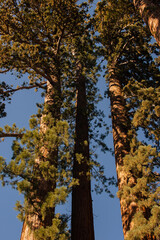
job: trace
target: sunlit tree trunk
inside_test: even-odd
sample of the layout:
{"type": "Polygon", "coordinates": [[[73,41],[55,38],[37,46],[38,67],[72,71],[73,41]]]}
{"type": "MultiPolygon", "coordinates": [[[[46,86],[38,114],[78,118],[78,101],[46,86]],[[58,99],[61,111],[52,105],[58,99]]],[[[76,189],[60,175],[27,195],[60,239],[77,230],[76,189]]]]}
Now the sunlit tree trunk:
{"type": "MultiPolygon", "coordinates": [[[[130,123],[126,109],[125,104],[125,100],[122,92],[122,88],[121,83],[117,76],[114,73],[114,69],[110,69],[109,91],[111,104],[112,127],[114,144],[114,148],[116,164],[116,168],[118,183],[118,190],[122,190],[124,186],[127,186],[127,184],[134,185],[136,184],[136,180],[133,175],[129,178],[126,171],[123,169],[124,162],[123,160],[126,155],[130,153],[130,142],[128,134],[130,127],[130,123]]],[[[138,209],[137,203],[133,201],[129,203],[123,198],[120,198],[120,204],[122,221],[124,238],[125,240],[127,236],[127,232],[133,228],[133,218],[138,209]]],[[[155,236],[149,235],[140,240],[156,240],[155,236]]],[[[151,215],[149,209],[146,209],[144,213],[147,220],[151,215]]]]}
{"type": "MultiPolygon", "coordinates": [[[[130,143],[127,135],[129,128],[129,121],[125,107],[125,101],[122,93],[122,89],[121,84],[118,78],[114,73],[114,69],[110,69],[109,91],[111,104],[112,127],[113,135],[116,165],[116,169],[118,182],[118,189],[121,190],[128,180],[126,176],[126,174],[121,168],[123,165],[123,160],[124,156],[128,154],[130,150],[130,143]]],[[[120,199],[120,203],[122,220],[124,237],[125,238],[128,230],[130,230],[131,226],[131,221],[134,214],[136,210],[136,204],[133,202],[128,205],[124,200],[120,199]]],[[[134,181],[134,179],[130,179],[130,181],[134,181]]]]}
{"type": "Polygon", "coordinates": [[[139,11],[142,17],[148,26],[150,30],[152,35],[153,35],[157,42],[160,47],[160,4],[159,0],[133,0],[133,2],[135,6],[139,11]]]}
{"type": "Polygon", "coordinates": [[[88,122],[86,104],[87,104],[86,95],[85,79],[81,72],[81,64],[79,67],[77,81],[77,95],[76,118],[75,141],[75,149],[74,158],[73,173],[73,177],[79,181],[79,185],[73,186],[72,197],[72,209],[71,232],[71,240],[94,240],[93,212],[92,210],[91,187],[90,176],[89,155],[89,151],[88,128],[88,122]]]}
{"type": "MultiPolygon", "coordinates": [[[[28,224],[26,219],[25,222],[23,224],[22,233],[21,231],[21,236],[20,240],[36,240],[36,238],[34,236],[34,229],[31,229],[28,224]]],[[[34,222],[34,226],[37,221],[37,217],[35,217],[35,220],[32,219],[32,221],[35,221],[34,222]]],[[[38,224],[39,226],[39,221],[38,224]]]]}
{"type": "MultiPolygon", "coordinates": [[[[53,85],[48,81],[47,84],[47,89],[45,99],[45,103],[44,112],[41,118],[40,128],[40,132],[45,134],[48,128],[48,126],[45,120],[46,115],[50,113],[52,118],[53,117],[57,121],[60,117],[61,94],[60,85],[60,80],[56,77],[52,77],[53,85]]],[[[38,240],[35,236],[34,232],[37,229],[41,226],[45,226],[44,227],[53,225],[52,224],[52,220],[54,217],[55,212],[55,208],[53,208],[48,211],[44,220],[43,223],[40,220],[39,216],[35,214],[36,215],[29,215],[25,216],[26,219],[23,225],[21,236],[20,240],[38,240]]],[[[47,181],[43,179],[42,178],[40,184],[39,182],[38,196],[37,196],[41,202],[45,197],[47,193],[51,191],[53,192],[56,187],[56,178],[55,176],[55,181],[47,181]]],[[[58,147],[53,147],[52,152],[49,153],[50,163],[51,165],[55,165],[56,168],[57,166],[58,151],[58,147]]],[[[43,156],[43,161],[45,161],[46,156],[48,161],[48,150],[44,147],[40,149],[40,151],[43,156]]],[[[38,165],[41,160],[40,158],[36,158],[35,163],[38,167],[38,165]]]]}

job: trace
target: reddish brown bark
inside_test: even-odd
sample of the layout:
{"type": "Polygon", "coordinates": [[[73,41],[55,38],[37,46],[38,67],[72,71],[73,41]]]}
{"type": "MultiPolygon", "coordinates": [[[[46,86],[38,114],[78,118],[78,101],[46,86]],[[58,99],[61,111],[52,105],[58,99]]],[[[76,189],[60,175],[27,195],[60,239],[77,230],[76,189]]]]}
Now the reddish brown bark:
{"type": "Polygon", "coordinates": [[[153,35],[157,42],[160,47],[160,5],[159,1],[155,0],[133,0],[133,2],[135,6],[139,11],[142,17],[148,26],[150,30],[152,35],[153,35]]]}
{"type": "MultiPolygon", "coordinates": [[[[124,156],[128,154],[130,150],[130,143],[127,135],[129,128],[129,121],[125,107],[125,101],[122,93],[122,89],[120,81],[114,73],[114,69],[110,71],[111,76],[109,82],[109,87],[111,106],[112,123],[113,135],[115,153],[116,167],[117,176],[118,182],[118,187],[120,191],[122,189],[124,185],[126,185],[128,178],[127,180],[126,173],[121,169],[120,169],[123,165],[123,160],[124,156]]],[[[125,200],[120,199],[120,203],[122,220],[124,237],[125,238],[128,230],[130,230],[131,226],[131,221],[134,214],[136,210],[136,205],[134,202],[128,205],[123,201],[125,200]]]]}
{"type": "MultiPolygon", "coordinates": [[[[45,118],[46,114],[51,113],[51,116],[57,120],[59,119],[60,115],[60,108],[61,102],[60,97],[61,93],[60,88],[60,82],[58,78],[55,77],[51,79],[54,83],[54,87],[48,80],[47,85],[47,90],[45,98],[45,110],[43,115],[42,115],[40,127],[40,132],[44,134],[47,130],[48,126],[45,120],[45,118]]],[[[45,226],[44,227],[53,225],[52,224],[52,220],[54,216],[55,212],[55,208],[51,208],[53,209],[49,209],[43,222],[41,222],[41,216],[35,215],[26,215],[26,219],[23,225],[21,236],[20,240],[38,240],[35,236],[34,232],[37,229],[41,226],[45,226]]],[[[38,195],[36,200],[34,201],[43,201],[48,192],[52,191],[53,192],[56,187],[56,177],[54,182],[48,181],[41,179],[38,185],[38,189],[37,191],[38,195]]],[[[50,164],[53,165],[57,166],[57,160],[58,148],[53,146],[52,152],[48,152],[48,150],[44,147],[40,149],[41,152],[43,156],[43,161],[50,159],[50,164]]],[[[38,169],[38,165],[41,160],[41,158],[35,159],[35,161],[38,169]]]]}
{"type": "Polygon", "coordinates": [[[72,196],[72,209],[71,232],[71,240],[94,240],[93,212],[92,209],[91,188],[90,175],[89,177],[90,172],[89,159],[89,151],[88,128],[88,123],[86,107],[87,102],[86,97],[85,78],[79,72],[77,83],[77,108],[76,115],[75,144],[75,148],[73,172],[73,177],[79,180],[79,185],[73,187],[72,196]],[[79,163],[76,157],[76,154],[81,154],[82,158],[79,163]]]}
{"type": "MultiPolygon", "coordinates": [[[[27,221],[26,220],[23,224],[22,233],[21,231],[21,236],[20,240],[36,240],[36,238],[34,236],[34,229],[31,229],[29,226],[27,221]]],[[[34,225],[37,220],[36,218],[34,222],[34,225]]]]}
{"type": "MultiPolygon", "coordinates": [[[[115,155],[116,164],[116,168],[118,183],[118,189],[120,190],[129,183],[135,185],[136,181],[136,180],[133,176],[129,178],[128,178],[126,174],[128,174],[120,167],[123,167],[123,159],[130,151],[130,141],[128,136],[128,132],[130,128],[130,123],[127,112],[125,106],[125,100],[122,92],[122,88],[121,83],[118,78],[114,73],[114,69],[111,69],[110,72],[111,76],[109,82],[109,87],[111,106],[112,123],[113,135],[115,155]]],[[[136,202],[132,201],[131,203],[127,203],[124,199],[120,198],[120,204],[122,220],[124,238],[125,240],[127,236],[127,232],[133,228],[133,222],[132,222],[134,214],[138,211],[138,207],[136,202]]],[[[147,219],[151,216],[150,209],[145,209],[144,215],[147,219]]],[[[156,238],[151,235],[151,234],[141,239],[144,240],[156,240],[156,238]]]]}

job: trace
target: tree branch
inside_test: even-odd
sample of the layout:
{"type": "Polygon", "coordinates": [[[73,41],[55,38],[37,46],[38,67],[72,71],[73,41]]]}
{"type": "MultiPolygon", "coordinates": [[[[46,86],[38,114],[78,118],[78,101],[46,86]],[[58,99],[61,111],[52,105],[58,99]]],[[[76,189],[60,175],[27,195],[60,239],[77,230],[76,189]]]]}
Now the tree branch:
{"type": "Polygon", "coordinates": [[[0,132],[0,138],[11,137],[22,138],[23,134],[24,133],[8,133],[0,132]]]}
{"type": "Polygon", "coordinates": [[[115,60],[115,62],[116,64],[119,58],[120,58],[128,44],[134,37],[133,35],[132,37],[127,40],[124,44],[119,51],[119,52],[115,60]]]}
{"type": "Polygon", "coordinates": [[[62,32],[58,40],[57,44],[57,48],[56,55],[58,54],[60,48],[62,37],[63,39],[64,29],[63,27],[62,32]]]}
{"type": "Polygon", "coordinates": [[[5,70],[0,70],[0,73],[5,73],[9,71],[9,69],[5,70]]]}
{"type": "Polygon", "coordinates": [[[30,86],[26,86],[18,87],[17,89],[13,89],[5,91],[4,92],[1,88],[0,92],[1,94],[12,93],[20,90],[27,89],[27,90],[30,89],[37,87],[39,87],[45,89],[46,89],[45,85],[44,87],[42,86],[46,84],[46,82],[41,82],[43,83],[35,83],[35,84],[30,86]]]}

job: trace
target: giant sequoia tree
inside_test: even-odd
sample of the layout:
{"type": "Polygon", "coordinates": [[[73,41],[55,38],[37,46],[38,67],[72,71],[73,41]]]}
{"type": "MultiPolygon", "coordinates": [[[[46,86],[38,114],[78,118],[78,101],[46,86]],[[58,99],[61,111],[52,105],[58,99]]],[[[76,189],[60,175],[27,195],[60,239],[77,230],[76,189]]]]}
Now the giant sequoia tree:
{"type": "Polygon", "coordinates": [[[74,152],[73,173],[73,177],[78,180],[78,185],[73,186],[72,195],[72,206],[71,229],[71,239],[74,240],[79,239],[94,240],[93,214],[92,206],[91,189],[91,169],[92,167],[90,154],[89,123],[89,114],[94,113],[90,109],[87,94],[88,87],[87,86],[87,82],[91,82],[91,76],[94,78],[94,75],[90,75],[96,65],[96,58],[94,55],[93,43],[90,38],[91,36],[87,31],[85,35],[85,32],[82,38],[78,37],[75,42],[77,46],[74,49],[75,64],[76,78],[76,108],[75,115],[76,113],[75,125],[75,143],[74,152]]]}
{"type": "MultiPolygon", "coordinates": [[[[69,171],[66,175],[66,163],[69,162],[69,158],[65,152],[65,148],[67,148],[67,132],[67,124],[63,119],[61,107],[63,96],[61,84],[66,82],[70,70],[69,67],[69,54],[68,49],[71,49],[71,43],[69,39],[82,33],[81,25],[83,25],[84,11],[80,12],[74,1],[26,1],[2,1],[1,6],[1,68],[5,71],[16,71],[21,74],[28,73],[30,81],[27,85],[22,83],[22,86],[15,90],[9,88],[9,92],[5,91],[8,86],[4,83],[2,86],[2,93],[4,97],[17,90],[45,86],[46,90],[44,107],[38,118],[34,117],[31,121],[31,127],[35,130],[21,135],[21,129],[17,134],[14,128],[5,128],[6,132],[1,129],[1,137],[9,136],[22,137],[21,143],[14,141],[13,146],[14,155],[13,159],[9,165],[4,163],[2,177],[9,176],[16,179],[15,182],[20,190],[25,193],[25,207],[18,206],[25,214],[25,221],[22,232],[21,239],[48,239],[55,238],[66,237],[60,225],[60,219],[54,214],[55,204],[65,201],[67,194],[66,187],[61,185],[70,184],[69,171]],[[23,181],[16,180],[19,176],[23,181]],[[63,150],[63,155],[60,159],[61,153],[63,150]],[[40,130],[36,129],[39,125],[40,130]],[[67,68],[69,70],[67,75],[67,68]],[[22,147],[21,144],[26,145],[22,147]]],[[[4,105],[1,106],[3,116],[4,114],[4,105]]],[[[77,139],[81,138],[76,130],[77,139]]],[[[77,106],[79,110],[79,102],[77,99],[77,106]]],[[[88,134],[88,129],[85,133],[81,134],[88,134]]],[[[81,120],[77,121],[82,125],[81,120]]],[[[72,231],[76,232],[73,226],[72,231]]],[[[87,184],[90,182],[86,179],[87,184]]],[[[86,228],[90,227],[90,223],[86,228]]],[[[90,194],[90,187],[88,194],[90,194]]]]}
{"type": "MultiPolygon", "coordinates": [[[[104,55],[107,60],[107,79],[109,83],[109,95],[111,102],[111,110],[114,145],[119,192],[118,194],[120,199],[123,230],[125,239],[159,239],[159,232],[156,231],[159,224],[157,217],[159,207],[157,202],[158,194],[158,176],[151,178],[151,174],[155,175],[154,172],[157,166],[157,150],[150,147],[137,141],[137,131],[141,126],[144,130],[143,123],[136,119],[139,115],[143,107],[138,105],[145,102],[149,104],[149,95],[148,100],[141,98],[138,99],[138,91],[150,91],[153,87],[159,90],[157,81],[159,76],[159,72],[155,65],[150,52],[150,44],[149,46],[150,37],[149,33],[136,13],[130,1],[103,1],[98,4],[96,15],[97,19],[97,24],[100,34],[99,38],[104,47],[104,55]],[[144,168],[138,175],[133,170],[132,166],[137,164],[144,164],[144,168]],[[149,204],[151,193],[149,190],[154,181],[155,186],[154,193],[156,198],[149,204]],[[142,171],[146,172],[151,160],[153,169],[149,169],[152,173],[145,174],[141,172],[142,171]],[[123,88],[129,83],[130,93],[129,97],[125,92],[127,88],[123,88]],[[137,212],[141,212],[143,221],[138,221],[138,216],[137,212]],[[140,88],[134,95],[132,91],[136,86],[140,88]],[[133,162],[133,156],[137,157],[137,162],[133,162]],[[154,217],[153,209],[157,209],[154,217]],[[152,222],[154,218],[157,219],[156,223],[152,222]],[[147,184],[148,190],[143,187],[147,184]],[[139,188],[142,184],[144,184],[142,189],[139,188]],[[137,124],[135,129],[135,122],[139,121],[137,124]],[[143,151],[147,154],[143,157],[143,151]],[[143,227],[146,223],[147,227],[143,227]],[[139,222],[137,225],[135,222],[139,222]]],[[[154,115],[154,122],[156,131],[159,131],[158,122],[158,115],[154,115]]],[[[146,137],[152,133],[147,132],[146,137]]],[[[155,101],[156,108],[159,108],[155,101]]],[[[156,137],[158,141],[160,140],[156,137]]]]}

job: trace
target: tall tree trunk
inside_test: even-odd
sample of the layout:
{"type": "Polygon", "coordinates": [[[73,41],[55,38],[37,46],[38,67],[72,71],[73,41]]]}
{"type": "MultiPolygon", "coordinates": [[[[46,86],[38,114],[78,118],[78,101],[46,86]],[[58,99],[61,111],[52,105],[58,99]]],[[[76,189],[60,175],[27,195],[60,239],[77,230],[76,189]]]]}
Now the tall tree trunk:
{"type": "MultiPolygon", "coordinates": [[[[126,176],[126,174],[121,168],[123,165],[123,159],[125,155],[129,154],[130,148],[130,143],[127,134],[130,127],[129,121],[125,107],[125,101],[122,93],[122,89],[121,84],[118,78],[114,73],[114,69],[111,69],[110,72],[111,76],[109,82],[109,89],[111,105],[112,126],[114,145],[115,155],[116,165],[116,169],[118,182],[118,186],[119,190],[121,190],[128,180],[126,176]]],[[[130,230],[131,226],[131,221],[133,216],[136,211],[136,204],[133,202],[127,206],[124,200],[120,199],[120,203],[122,220],[124,237],[125,238],[128,230],[130,230]]],[[[133,181],[135,180],[131,179],[129,180],[133,181]]]]}
{"type": "MultiPolygon", "coordinates": [[[[130,128],[130,123],[127,112],[125,106],[125,100],[122,91],[122,87],[120,81],[114,72],[114,69],[110,69],[110,73],[111,75],[109,81],[109,89],[111,105],[112,125],[113,132],[114,148],[116,164],[116,168],[118,183],[118,189],[120,190],[129,183],[134,186],[136,184],[136,180],[133,176],[129,178],[128,178],[127,174],[123,169],[123,159],[126,155],[130,153],[130,141],[128,136],[128,132],[130,128]]],[[[133,222],[132,222],[134,214],[138,211],[138,207],[136,202],[133,201],[129,203],[126,202],[125,199],[120,198],[120,202],[122,221],[124,238],[125,240],[127,236],[127,232],[133,228],[133,222]]],[[[141,239],[143,240],[156,240],[155,236],[148,234],[149,235],[143,238],[141,239]]],[[[147,208],[145,213],[144,211],[145,217],[147,220],[151,215],[150,210],[149,212],[147,208]]]]}
{"type": "MultiPolygon", "coordinates": [[[[53,117],[57,121],[60,117],[60,108],[61,102],[60,97],[61,99],[60,80],[56,77],[52,77],[52,80],[54,84],[54,87],[48,80],[47,83],[47,90],[45,98],[45,102],[44,113],[41,118],[40,128],[40,132],[43,133],[47,132],[48,126],[45,120],[46,115],[50,113],[52,118],[53,117]]],[[[30,215],[26,216],[26,220],[24,222],[21,234],[21,236],[20,240],[38,240],[35,236],[34,232],[37,229],[41,226],[45,226],[44,227],[53,225],[52,224],[52,220],[54,216],[55,212],[55,208],[53,208],[49,210],[47,214],[42,224],[41,222],[38,215],[30,215]]],[[[56,177],[54,182],[48,181],[41,179],[39,185],[38,194],[37,198],[39,198],[42,202],[48,192],[52,191],[53,193],[56,186],[56,177]]],[[[50,164],[53,165],[57,166],[58,148],[53,147],[52,152],[49,153],[50,159],[50,164]]],[[[42,160],[44,161],[48,154],[48,150],[44,147],[39,150],[42,154],[44,159],[42,160]]],[[[41,160],[41,158],[37,158],[39,159],[35,159],[35,163],[38,165],[41,160]]]]}
{"type": "Polygon", "coordinates": [[[159,0],[133,0],[133,2],[135,6],[139,11],[142,17],[146,23],[148,25],[152,35],[153,35],[157,42],[160,47],[160,4],[159,0]]]}
{"type": "Polygon", "coordinates": [[[92,208],[91,189],[90,175],[89,156],[89,151],[88,128],[88,123],[86,107],[87,102],[86,98],[86,94],[85,79],[81,73],[82,68],[83,67],[79,66],[77,81],[77,105],[76,118],[75,141],[75,151],[74,155],[73,176],[74,178],[79,180],[79,185],[74,186],[72,192],[72,209],[71,232],[71,240],[94,240],[93,212],[92,208]]]}

